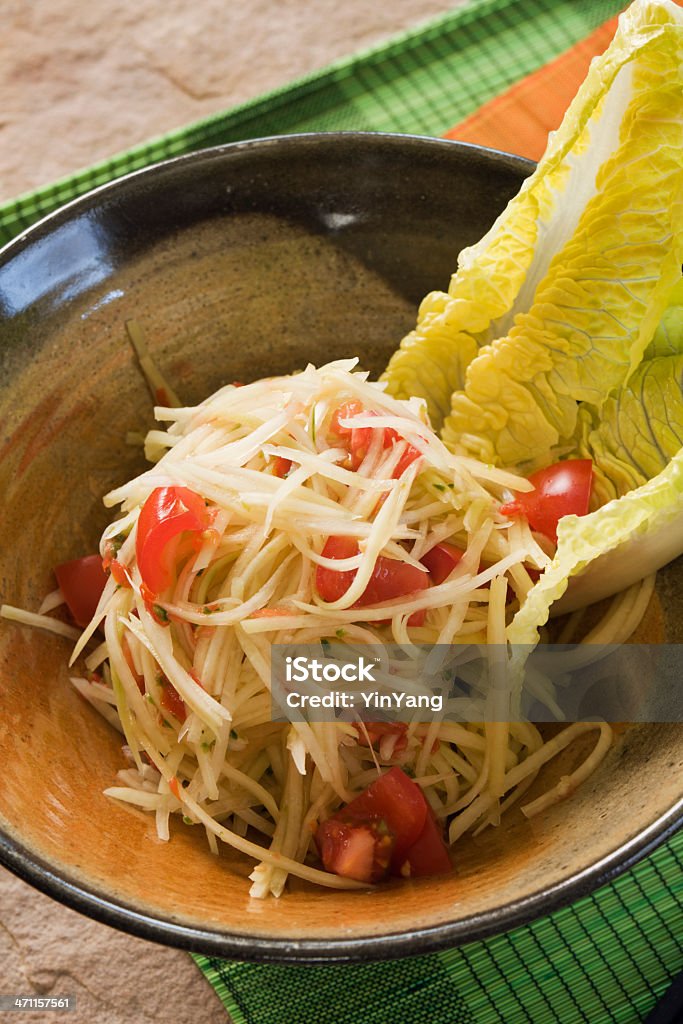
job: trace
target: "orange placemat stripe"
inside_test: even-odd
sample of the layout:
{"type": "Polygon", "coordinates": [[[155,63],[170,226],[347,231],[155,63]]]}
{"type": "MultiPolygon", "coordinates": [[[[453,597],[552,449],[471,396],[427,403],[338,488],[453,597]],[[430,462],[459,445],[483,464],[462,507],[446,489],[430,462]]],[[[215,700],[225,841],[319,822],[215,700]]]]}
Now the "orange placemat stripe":
{"type": "Polygon", "coordinates": [[[446,137],[482,145],[539,160],[546,148],[548,132],[558,127],[567,108],[585,77],[591,60],[607,48],[616,30],[617,17],[610,19],[560,56],[542,67],[485,104],[447,132],[446,137]]]}

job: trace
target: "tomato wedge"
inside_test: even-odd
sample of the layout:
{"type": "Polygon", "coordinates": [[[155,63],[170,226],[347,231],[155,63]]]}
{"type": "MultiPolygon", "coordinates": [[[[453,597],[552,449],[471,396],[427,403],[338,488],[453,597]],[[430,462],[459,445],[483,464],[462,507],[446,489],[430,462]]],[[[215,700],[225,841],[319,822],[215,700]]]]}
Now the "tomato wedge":
{"type": "MultiPolygon", "coordinates": [[[[429,571],[432,584],[437,585],[445,582],[462,559],[465,551],[445,541],[436,545],[421,558],[422,564],[426,566],[429,571]]],[[[540,572],[529,566],[527,570],[534,583],[540,576],[540,572]]],[[[505,603],[511,603],[515,598],[514,590],[509,586],[505,603]]],[[[482,565],[480,564],[477,571],[481,571],[482,565]]],[[[489,588],[488,582],[485,587],[489,588]]]]}
{"type": "Polygon", "coordinates": [[[331,432],[342,440],[348,445],[353,469],[357,469],[364,457],[371,441],[372,428],[352,428],[341,424],[339,420],[353,417],[363,413],[363,408],[359,400],[351,400],[340,405],[332,414],[330,425],[331,432]]]}
{"type": "Polygon", "coordinates": [[[421,558],[421,562],[429,571],[432,583],[437,586],[445,581],[460,562],[464,554],[462,550],[451,544],[443,542],[436,545],[421,558]]]}
{"type": "Polygon", "coordinates": [[[319,826],[315,838],[323,865],[327,871],[363,882],[374,883],[383,879],[387,875],[395,843],[393,836],[382,819],[369,819],[352,823],[333,818],[328,819],[319,826]]]}
{"type": "Polygon", "coordinates": [[[399,767],[393,767],[374,782],[362,793],[320,825],[316,833],[316,842],[326,870],[365,882],[378,881],[390,874],[415,877],[450,870],[450,859],[438,825],[420,788],[399,767]]]}
{"type": "MultiPolygon", "coordinates": [[[[392,473],[392,479],[399,479],[412,463],[421,457],[421,452],[408,442],[405,450],[399,460],[392,473]]],[[[396,435],[396,440],[400,440],[399,435],[391,429],[391,433],[396,435]]]]}
{"type": "Polygon", "coordinates": [[[578,459],[559,462],[534,473],[527,479],[535,486],[533,491],[521,493],[512,501],[502,505],[500,510],[505,516],[526,518],[531,528],[547,536],[553,543],[557,543],[557,527],[560,519],[569,514],[580,516],[588,514],[593,474],[593,465],[590,459],[578,459]]]}
{"type": "Polygon", "coordinates": [[[184,722],[187,716],[186,704],[170,681],[164,680],[162,687],[161,706],[172,715],[180,722],[184,722]]]}
{"type": "MultiPolygon", "coordinates": [[[[353,607],[364,607],[375,604],[381,604],[397,598],[415,594],[430,587],[429,574],[408,563],[384,556],[379,556],[365,591],[355,603],[353,607]]],[[[316,567],[316,589],[323,600],[329,602],[337,601],[346,593],[355,578],[356,570],[345,570],[339,571],[320,566],[316,567]]],[[[340,560],[358,555],[358,543],[354,538],[334,536],[328,538],[322,552],[323,557],[340,560]]],[[[410,616],[409,625],[422,625],[426,615],[426,611],[419,611],[410,616]]]]}
{"type": "Polygon", "coordinates": [[[276,456],[273,460],[273,475],[282,478],[286,477],[292,467],[292,461],[280,456],[276,456]]]}
{"type": "Polygon", "coordinates": [[[359,723],[355,723],[358,733],[358,742],[365,746],[378,746],[385,736],[396,737],[392,752],[397,753],[407,748],[407,723],[401,722],[365,722],[363,728],[359,723]]]}
{"type": "Polygon", "coordinates": [[[94,615],[103,590],[107,580],[107,576],[102,567],[102,560],[98,553],[62,563],[54,569],[56,578],[72,617],[76,624],[81,627],[86,627],[94,615]]]}
{"type": "MultiPolygon", "coordinates": [[[[111,574],[117,585],[126,588],[130,588],[131,584],[127,574],[126,568],[124,564],[115,559],[111,559],[109,562],[109,567],[111,574]]],[[[103,560],[103,569],[105,568],[103,560]]]]}
{"type": "Polygon", "coordinates": [[[385,821],[395,840],[392,865],[402,863],[408,850],[421,834],[426,819],[428,806],[421,790],[399,767],[394,766],[338,812],[336,816],[347,822],[368,819],[381,819],[385,821]]]}
{"type": "MultiPolygon", "coordinates": [[[[348,444],[352,468],[356,471],[367,454],[374,430],[370,427],[353,427],[345,426],[340,423],[340,419],[350,419],[359,415],[378,415],[372,411],[365,410],[360,402],[354,399],[344,403],[337,408],[332,415],[330,427],[331,432],[348,444]]],[[[392,478],[398,479],[415,460],[421,457],[421,453],[412,444],[407,444],[406,448],[393,471],[392,478]]],[[[394,428],[383,428],[382,448],[386,450],[403,439],[394,428]]]]}
{"type": "Polygon", "coordinates": [[[173,578],[173,568],[179,542],[183,534],[199,534],[208,527],[209,518],[203,498],[195,492],[185,487],[168,486],[154,489],[143,505],[138,520],[136,543],[136,558],[143,582],[154,596],[169,588],[173,578]]]}
{"type": "Polygon", "coordinates": [[[447,873],[453,868],[446,845],[443,838],[443,831],[429,807],[422,831],[408,851],[405,859],[398,872],[404,877],[421,877],[447,873]]]}

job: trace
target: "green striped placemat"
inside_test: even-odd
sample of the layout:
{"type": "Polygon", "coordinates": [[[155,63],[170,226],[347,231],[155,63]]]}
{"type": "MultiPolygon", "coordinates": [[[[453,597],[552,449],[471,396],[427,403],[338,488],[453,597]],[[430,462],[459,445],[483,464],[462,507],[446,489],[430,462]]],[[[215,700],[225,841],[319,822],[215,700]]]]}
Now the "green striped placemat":
{"type": "Polygon", "coordinates": [[[459,949],[394,961],[356,965],[306,966],[267,966],[228,962],[200,956],[194,957],[213,985],[236,1024],[318,1024],[322,1019],[341,1024],[542,1024],[558,1021],[564,1024],[625,1024],[643,1019],[683,966],[683,832],[679,832],[668,844],[619,879],[569,907],[490,940],[468,944],[459,949]]]}
{"type": "MultiPolygon", "coordinates": [[[[618,880],[570,907],[499,937],[441,953],[376,964],[296,967],[232,963],[199,956],[195,958],[237,1024],[317,1024],[321,1019],[343,1024],[488,1024],[494,1022],[617,1024],[642,1020],[683,964],[683,832],[618,880]]],[[[360,129],[440,135],[489,100],[574,44],[622,8],[621,0],[475,0],[425,26],[238,107],[140,145],[60,181],[0,206],[0,243],[9,240],[44,215],[97,185],[165,158],[221,143],[273,134],[319,130],[360,129]]]]}

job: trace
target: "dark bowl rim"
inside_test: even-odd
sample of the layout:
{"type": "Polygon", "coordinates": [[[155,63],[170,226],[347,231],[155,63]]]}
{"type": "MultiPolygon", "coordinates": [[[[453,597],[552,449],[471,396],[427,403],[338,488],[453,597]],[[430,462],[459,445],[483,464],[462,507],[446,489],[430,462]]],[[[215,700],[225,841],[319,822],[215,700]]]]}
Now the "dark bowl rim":
{"type": "Polygon", "coordinates": [[[517,171],[526,178],[535,168],[537,163],[524,157],[504,151],[457,140],[408,133],[341,130],[272,135],[222,144],[167,158],[120,175],[69,200],[47,213],[0,246],[0,264],[12,258],[22,250],[25,244],[34,242],[70,216],[90,209],[103,194],[113,194],[127,189],[148,178],[162,177],[167,173],[194,163],[203,163],[253,149],[266,149],[292,143],[298,147],[322,143],[333,145],[345,144],[351,139],[359,140],[371,146],[382,142],[389,146],[416,146],[422,149],[428,146],[437,150],[459,150],[463,155],[482,156],[486,159],[495,159],[496,163],[517,171]]]}
{"type": "MultiPolygon", "coordinates": [[[[683,826],[683,798],[662,816],[597,862],[563,881],[487,912],[432,926],[353,939],[321,938],[301,940],[281,939],[258,935],[242,935],[195,926],[144,912],[73,878],[50,864],[0,827],[0,863],[29,884],[68,907],[105,924],[144,939],[196,953],[245,961],[316,964],[387,959],[433,952],[481,940],[532,921],[590,893],[620,875],[657,848],[683,826]]],[[[371,144],[455,150],[508,166],[525,177],[533,171],[535,163],[515,155],[459,141],[409,134],[382,132],[337,131],[268,136],[220,145],[173,157],[130,172],[74,198],[31,225],[0,248],[0,265],[71,217],[91,209],[102,196],[125,191],[140,183],[194,163],[218,160],[238,152],[293,144],[300,147],[316,144],[345,145],[350,138],[371,144]]]]}
{"type": "Polygon", "coordinates": [[[102,923],[146,940],[208,956],[250,962],[297,964],[353,963],[391,959],[432,953],[482,940],[530,923],[592,893],[627,871],[669,839],[683,826],[683,798],[664,815],[601,860],[563,881],[487,912],[432,926],[351,939],[322,938],[298,940],[275,938],[256,934],[246,935],[204,928],[143,912],[121,900],[112,898],[81,882],[76,882],[0,829],[0,863],[35,888],[68,907],[102,923]]]}

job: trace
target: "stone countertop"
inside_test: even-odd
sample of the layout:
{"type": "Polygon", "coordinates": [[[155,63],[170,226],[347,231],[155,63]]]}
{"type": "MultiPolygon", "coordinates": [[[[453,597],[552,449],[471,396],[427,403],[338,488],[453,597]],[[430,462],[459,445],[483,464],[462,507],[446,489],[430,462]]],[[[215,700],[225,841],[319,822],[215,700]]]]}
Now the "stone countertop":
{"type": "MultiPolygon", "coordinates": [[[[249,99],[462,4],[467,0],[393,0],[387,4],[364,0],[256,0],[228,3],[223,0],[202,0],[189,6],[184,0],[30,0],[4,0],[0,22],[0,202],[43,185],[154,136],[249,99]]],[[[227,1019],[221,1004],[188,955],[125,935],[67,909],[0,869],[0,956],[3,966],[0,995],[76,995],[75,1012],[24,1012],[20,1019],[25,1022],[84,1024],[156,1024],[171,1018],[175,1024],[219,1024],[227,1019]]]]}
{"type": "Polygon", "coordinates": [[[187,954],[135,938],[98,923],[62,906],[4,870],[0,870],[0,960],[3,966],[0,984],[0,996],[68,996],[76,1001],[75,1011],[23,1011],[18,1015],[0,1012],[0,1019],[26,1024],[152,1024],[171,1019],[174,1024],[225,1024],[227,1015],[211,987],[187,954]]]}
{"type": "Polygon", "coordinates": [[[154,136],[238,104],[387,38],[462,4],[466,0],[391,0],[391,4],[366,0],[252,0],[227,3],[222,0],[200,0],[190,6],[185,0],[89,0],[4,0],[0,17],[0,202],[42,185],[154,136]]]}

